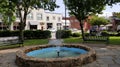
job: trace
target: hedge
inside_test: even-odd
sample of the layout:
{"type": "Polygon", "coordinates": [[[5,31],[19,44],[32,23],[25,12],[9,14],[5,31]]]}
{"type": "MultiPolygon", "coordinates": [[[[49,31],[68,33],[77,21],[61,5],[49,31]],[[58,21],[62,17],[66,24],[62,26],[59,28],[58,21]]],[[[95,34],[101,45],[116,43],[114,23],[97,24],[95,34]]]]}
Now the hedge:
{"type": "MultiPolygon", "coordinates": [[[[44,31],[40,30],[33,31],[29,30],[25,30],[24,33],[24,38],[27,39],[41,39],[50,38],[51,36],[51,32],[47,30],[44,31]]],[[[0,31],[0,37],[6,37],[15,36],[19,36],[19,31],[0,31]]]]}
{"type": "Polygon", "coordinates": [[[57,39],[62,38],[69,38],[72,34],[70,30],[58,30],[56,33],[56,38],[59,38],[57,39]]]}
{"type": "Polygon", "coordinates": [[[82,35],[79,33],[74,33],[73,32],[72,37],[80,37],[82,35]]]}

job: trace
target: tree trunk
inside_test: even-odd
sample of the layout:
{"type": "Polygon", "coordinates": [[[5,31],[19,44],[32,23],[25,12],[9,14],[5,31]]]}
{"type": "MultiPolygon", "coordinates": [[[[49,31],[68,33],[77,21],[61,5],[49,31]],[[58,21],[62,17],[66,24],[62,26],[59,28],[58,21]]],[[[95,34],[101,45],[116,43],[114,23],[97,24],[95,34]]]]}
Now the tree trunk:
{"type": "MultiPolygon", "coordinates": [[[[24,33],[23,22],[21,20],[20,25],[19,31],[20,29],[19,36],[19,44],[22,44],[23,44],[24,40],[24,33]]],[[[22,46],[23,46],[24,45],[22,45],[22,46]]]]}
{"type": "Polygon", "coordinates": [[[84,36],[83,24],[83,20],[80,20],[80,26],[81,28],[82,38],[84,41],[85,34],[84,36]]]}

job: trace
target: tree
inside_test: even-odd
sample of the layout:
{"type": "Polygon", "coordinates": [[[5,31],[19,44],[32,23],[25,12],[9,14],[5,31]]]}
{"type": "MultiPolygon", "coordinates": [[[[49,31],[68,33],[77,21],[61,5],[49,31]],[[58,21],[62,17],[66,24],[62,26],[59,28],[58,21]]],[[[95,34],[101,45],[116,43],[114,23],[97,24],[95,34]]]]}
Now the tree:
{"type": "Polygon", "coordinates": [[[36,9],[43,8],[43,9],[52,11],[56,8],[58,7],[55,2],[55,0],[4,0],[6,1],[3,0],[2,2],[8,1],[7,2],[11,3],[11,7],[13,7],[9,9],[13,10],[13,8],[15,8],[15,12],[18,12],[18,14],[20,21],[20,32],[19,39],[22,44],[24,40],[24,36],[23,32],[24,28],[25,28],[27,15],[31,12],[32,9],[36,9]]]}
{"type": "MultiPolygon", "coordinates": [[[[15,19],[14,11],[10,9],[11,3],[8,3],[6,0],[0,4],[0,13],[2,22],[7,26],[8,26],[8,29],[7,30],[11,29],[10,28],[11,23],[15,21],[16,17],[15,19]],[[6,9],[6,7],[7,7],[7,8],[6,9]]],[[[13,7],[13,9],[14,9],[14,8],[13,7]]]]}
{"type": "Polygon", "coordinates": [[[114,12],[113,15],[118,18],[120,18],[120,12],[114,12]]]}
{"type": "Polygon", "coordinates": [[[101,13],[101,12],[108,3],[108,5],[112,5],[112,3],[115,3],[120,1],[118,0],[95,0],[97,1],[93,0],[64,0],[64,2],[70,12],[69,13],[74,15],[80,22],[80,24],[82,35],[83,40],[84,40],[84,36],[83,25],[83,20],[85,19],[91,14],[101,13]]]}
{"type": "Polygon", "coordinates": [[[108,24],[108,20],[103,17],[93,16],[92,17],[90,20],[91,25],[97,25],[99,28],[100,25],[104,25],[108,24]]]}

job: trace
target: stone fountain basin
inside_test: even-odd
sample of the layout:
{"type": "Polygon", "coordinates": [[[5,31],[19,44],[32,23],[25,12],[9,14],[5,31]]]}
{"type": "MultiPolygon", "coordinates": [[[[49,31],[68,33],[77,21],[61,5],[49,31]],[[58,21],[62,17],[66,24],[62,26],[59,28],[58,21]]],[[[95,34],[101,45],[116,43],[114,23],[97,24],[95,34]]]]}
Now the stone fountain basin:
{"type": "Polygon", "coordinates": [[[24,48],[16,52],[16,63],[18,66],[19,67],[74,67],[81,66],[85,64],[90,63],[96,60],[96,54],[95,50],[94,50],[91,48],[87,46],[78,44],[79,45],[75,45],[76,44],[72,45],[60,45],[63,47],[71,47],[83,49],[89,51],[85,54],[80,54],[82,55],[74,57],[70,57],[56,58],[36,58],[28,56],[25,54],[31,51],[50,47],[56,47],[52,45],[41,45],[33,47],[28,48],[24,48]]]}

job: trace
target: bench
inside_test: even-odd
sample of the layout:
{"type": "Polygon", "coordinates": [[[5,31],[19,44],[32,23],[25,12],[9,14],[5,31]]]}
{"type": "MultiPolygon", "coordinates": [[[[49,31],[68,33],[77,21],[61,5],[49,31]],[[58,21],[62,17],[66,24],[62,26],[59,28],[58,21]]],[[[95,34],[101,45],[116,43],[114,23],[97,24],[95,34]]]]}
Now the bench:
{"type": "Polygon", "coordinates": [[[84,36],[83,40],[84,42],[87,41],[102,41],[107,43],[105,44],[109,44],[109,36],[84,36]]]}
{"type": "Polygon", "coordinates": [[[12,37],[1,37],[0,40],[0,46],[11,45],[15,44],[19,44],[19,38],[16,36],[12,37]]]}

